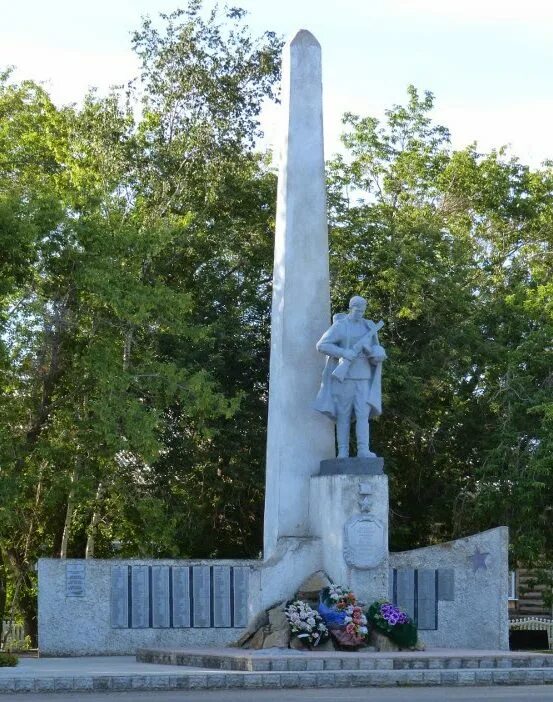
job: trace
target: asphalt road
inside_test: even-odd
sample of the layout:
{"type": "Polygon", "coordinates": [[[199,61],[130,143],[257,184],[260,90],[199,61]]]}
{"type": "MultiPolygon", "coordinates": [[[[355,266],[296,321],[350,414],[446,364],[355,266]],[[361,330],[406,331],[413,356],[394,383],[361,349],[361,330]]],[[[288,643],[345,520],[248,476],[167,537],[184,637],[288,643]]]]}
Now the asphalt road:
{"type": "Polygon", "coordinates": [[[18,702],[316,702],[397,702],[401,701],[416,702],[553,702],[553,686],[505,687],[484,687],[450,688],[446,687],[424,688],[344,688],[335,690],[329,689],[270,690],[186,691],[124,692],[102,693],[18,694],[11,697],[0,695],[0,701],[11,699],[18,702]]]}

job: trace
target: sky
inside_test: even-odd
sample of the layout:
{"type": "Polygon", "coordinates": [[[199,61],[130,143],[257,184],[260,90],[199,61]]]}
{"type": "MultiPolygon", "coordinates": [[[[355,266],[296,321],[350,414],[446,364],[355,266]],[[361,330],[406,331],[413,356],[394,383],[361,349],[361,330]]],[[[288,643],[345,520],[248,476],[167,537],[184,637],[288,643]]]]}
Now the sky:
{"type": "MultiPolygon", "coordinates": [[[[322,44],[325,139],[325,153],[328,158],[340,147],[341,116],[346,110],[362,115],[382,116],[384,109],[405,101],[407,85],[414,84],[420,91],[431,90],[436,97],[435,120],[451,129],[453,145],[459,149],[475,141],[483,152],[506,144],[514,155],[534,167],[553,155],[553,4],[552,0],[337,0],[231,0],[227,3],[248,10],[248,23],[255,34],[271,29],[288,38],[301,28],[311,30],[322,44]]],[[[43,81],[57,103],[79,102],[89,87],[95,86],[104,94],[112,84],[121,84],[138,74],[138,64],[131,48],[131,34],[145,14],[152,17],[180,6],[178,0],[0,0],[0,67],[16,65],[16,77],[43,81]]],[[[277,147],[280,131],[278,110],[272,107],[262,114],[267,145],[277,147]]]]}

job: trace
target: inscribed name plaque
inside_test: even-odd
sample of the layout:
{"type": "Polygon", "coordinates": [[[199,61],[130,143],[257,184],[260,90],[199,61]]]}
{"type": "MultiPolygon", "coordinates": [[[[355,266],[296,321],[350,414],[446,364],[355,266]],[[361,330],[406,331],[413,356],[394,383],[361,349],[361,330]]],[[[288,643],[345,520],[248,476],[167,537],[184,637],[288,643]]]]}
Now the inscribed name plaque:
{"type": "Polygon", "coordinates": [[[211,627],[211,598],[210,575],[210,568],[207,566],[193,566],[193,623],[194,627],[211,627]]]}
{"type": "Polygon", "coordinates": [[[414,569],[406,568],[400,568],[395,571],[395,589],[396,595],[394,603],[408,614],[411,618],[415,618],[415,600],[414,596],[415,588],[415,573],[414,569]]]}
{"type": "Polygon", "coordinates": [[[438,569],[438,599],[444,601],[453,601],[455,598],[454,591],[455,593],[454,576],[454,569],[438,569]]]}
{"type": "Polygon", "coordinates": [[[131,595],[132,599],[131,614],[131,622],[133,628],[145,628],[149,627],[149,570],[148,566],[131,566],[131,595]]]}
{"type": "Polygon", "coordinates": [[[85,586],[85,563],[72,563],[68,562],[66,565],[66,597],[84,597],[86,593],[85,586]]]}
{"type": "Polygon", "coordinates": [[[346,522],[344,529],[344,545],[343,550],[344,558],[347,564],[359,569],[368,569],[376,567],[384,560],[387,552],[386,536],[383,524],[369,516],[361,515],[356,515],[346,522]]]}
{"type": "Polygon", "coordinates": [[[437,571],[432,569],[418,569],[417,574],[417,626],[419,630],[437,630],[437,598],[438,582],[437,571]]]}
{"type": "Polygon", "coordinates": [[[169,598],[170,594],[169,583],[169,566],[152,566],[152,626],[155,628],[166,628],[170,627],[170,607],[169,598]]]}
{"type": "Polygon", "coordinates": [[[213,595],[214,627],[231,627],[231,603],[230,599],[231,585],[230,566],[213,566],[213,595]]]}
{"type": "Polygon", "coordinates": [[[233,567],[233,597],[234,619],[234,627],[246,627],[248,623],[248,604],[249,582],[249,568],[245,567],[233,567]]]}
{"type": "Polygon", "coordinates": [[[128,628],[128,566],[111,566],[111,624],[112,628],[128,628]]]}
{"type": "Polygon", "coordinates": [[[190,578],[190,567],[172,567],[172,596],[173,618],[173,627],[178,628],[191,627],[190,614],[190,588],[189,584],[190,578]]]}

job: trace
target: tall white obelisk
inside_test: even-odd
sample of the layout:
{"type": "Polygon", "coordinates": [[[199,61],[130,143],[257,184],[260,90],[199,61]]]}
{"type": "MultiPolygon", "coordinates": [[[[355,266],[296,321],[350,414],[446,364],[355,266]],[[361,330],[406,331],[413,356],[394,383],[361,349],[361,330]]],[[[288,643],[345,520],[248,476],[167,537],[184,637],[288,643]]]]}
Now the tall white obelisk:
{"type": "Polygon", "coordinates": [[[315,345],[330,323],[328,244],[323,141],[321,49],[319,43],[310,32],[301,29],[286,45],[283,52],[282,81],[282,112],[285,122],[278,183],[273,289],[264,536],[264,558],[273,556],[280,537],[309,537],[309,505],[310,477],[318,472],[320,461],[335,456],[333,423],[313,409],[325,358],[315,350],[315,345]]]}

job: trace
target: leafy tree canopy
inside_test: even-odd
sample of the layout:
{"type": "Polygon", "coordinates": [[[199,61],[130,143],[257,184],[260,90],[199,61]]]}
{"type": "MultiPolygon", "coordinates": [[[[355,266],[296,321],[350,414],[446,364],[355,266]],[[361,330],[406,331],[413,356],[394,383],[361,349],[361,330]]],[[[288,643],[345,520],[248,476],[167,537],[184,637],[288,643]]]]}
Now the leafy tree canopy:
{"type": "Polygon", "coordinates": [[[348,114],[344,117],[346,154],[331,161],[329,178],[332,230],[331,259],[334,301],[341,307],[352,290],[368,296],[372,313],[387,320],[386,342],[390,357],[384,374],[386,411],[374,427],[374,441],[385,456],[391,477],[392,542],[399,549],[455,537],[502,524],[510,525],[514,559],[535,564],[553,553],[551,518],[553,460],[551,414],[553,406],[552,225],[553,172],[549,163],[534,172],[501,150],[481,155],[474,145],[460,151],[451,150],[448,131],[430,120],[434,97],[409,87],[407,104],[387,111],[384,123],[348,114]]]}
{"type": "Polygon", "coordinates": [[[0,235],[2,244],[0,303],[0,465],[2,489],[0,503],[1,605],[9,583],[9,599],[25,614],[33,634],[33,564],[39,555],[83,556],[121,554],[164,556],[250,555],[258,552],[262,497],[264,448],[258,438],[264,426],[267,322],[275,180],[265,157],[252,147],[260,133],[258,117],[264,99],[275,99],[281,42],[272,32],[253,38],[240,10],[213,10],[206,18],[200,2],[192,1],[185,10],[162,17],[159,27],[147,19],[132,41],[143,65],[141,81],[129,87],[126,96],[89,94],[80,107],[56,108],[43,88],[31,82],[14,83],[7,72],[0,81],[0,235]]]}

